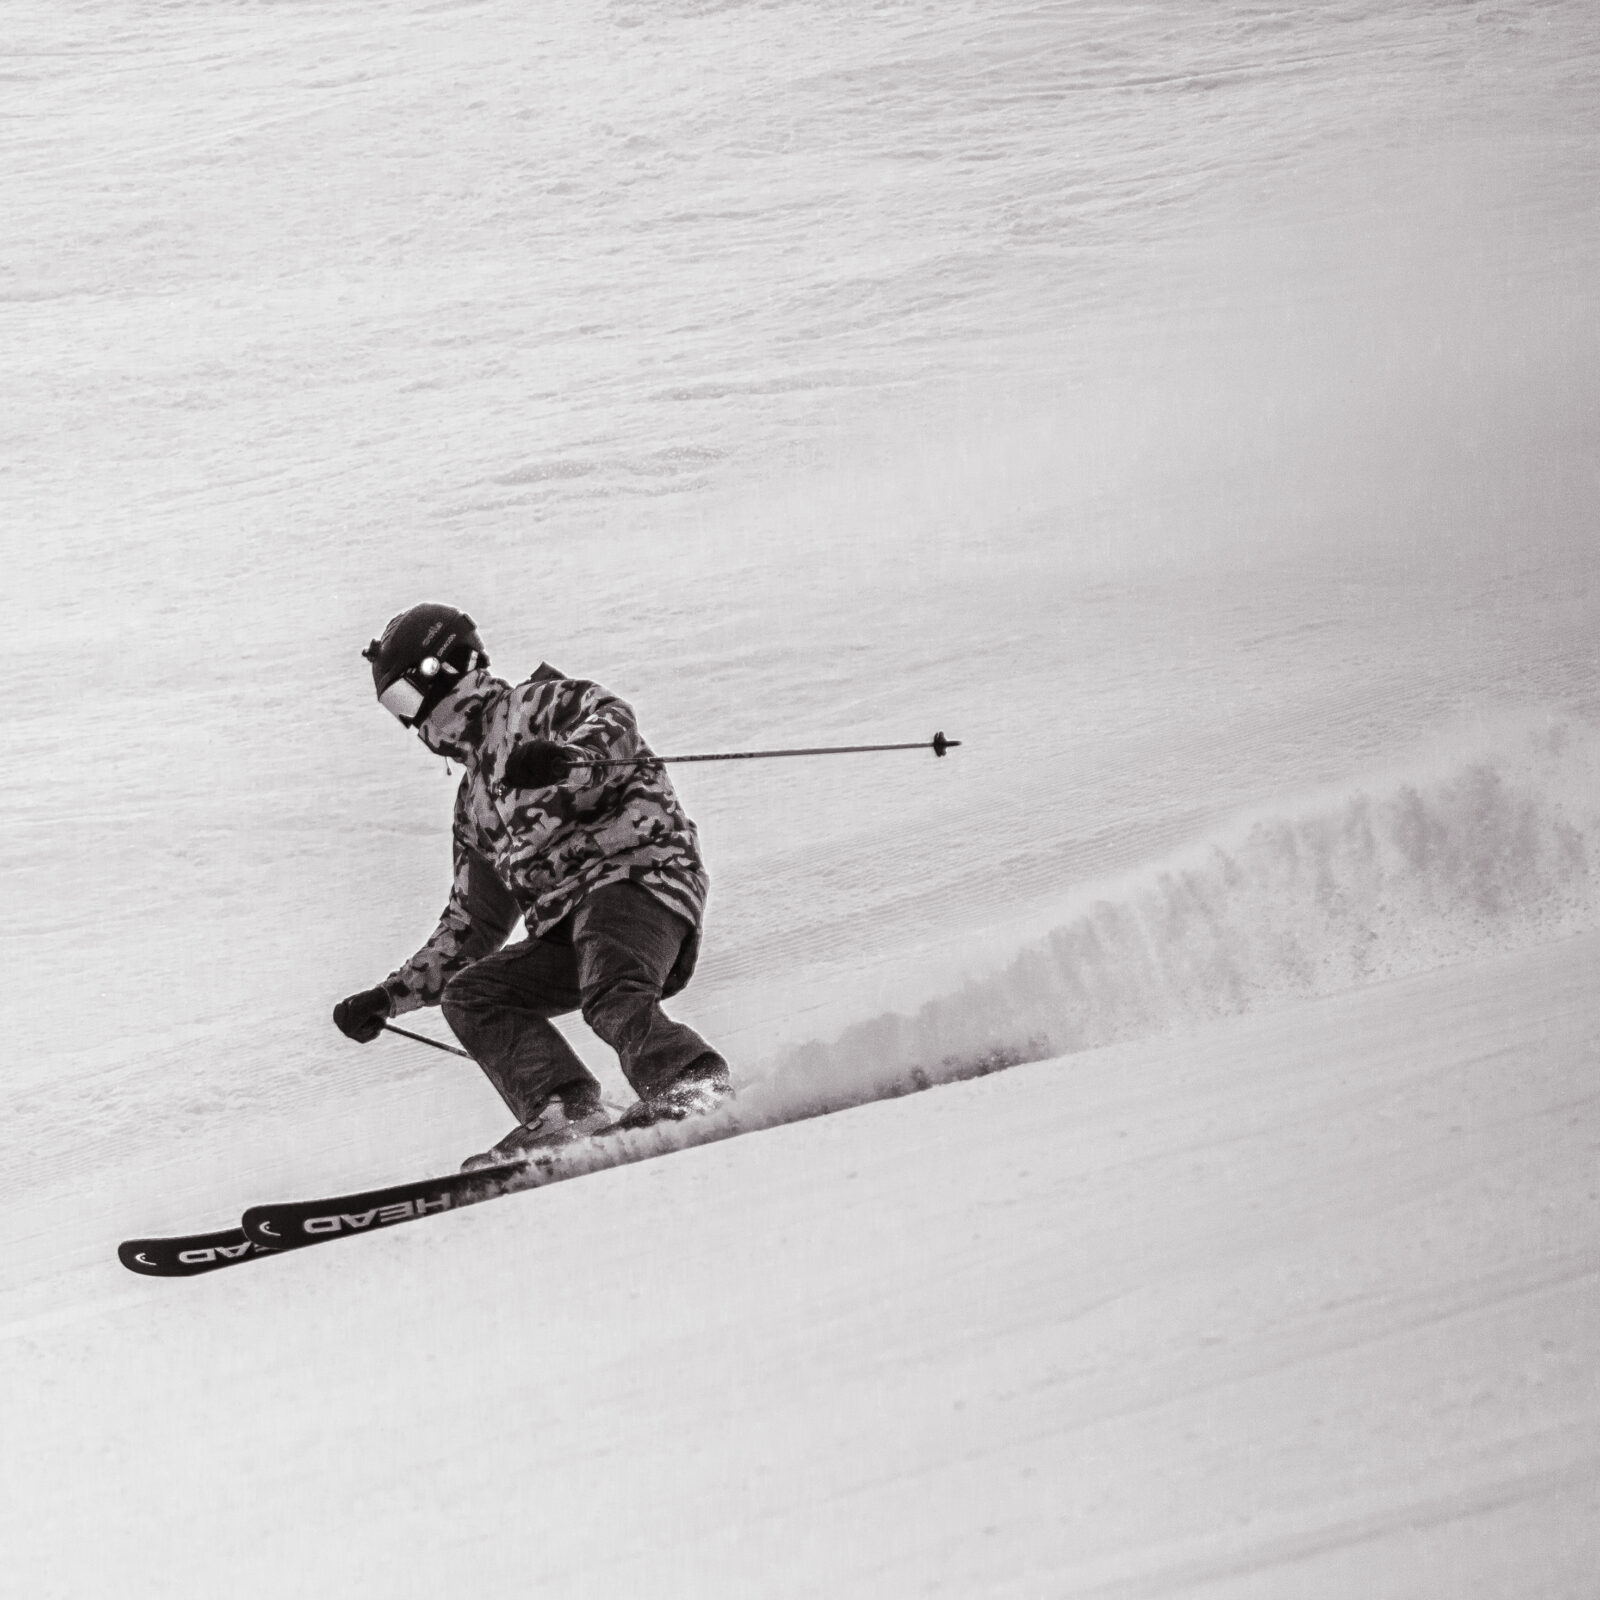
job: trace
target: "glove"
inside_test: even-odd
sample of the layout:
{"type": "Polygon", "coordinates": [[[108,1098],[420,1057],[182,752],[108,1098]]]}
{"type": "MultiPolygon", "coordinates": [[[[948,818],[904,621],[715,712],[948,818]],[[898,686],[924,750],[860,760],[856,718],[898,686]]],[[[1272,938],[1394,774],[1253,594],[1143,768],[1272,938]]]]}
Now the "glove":
{"type": "Polygon", "coordinates": [[[383,1021],[390,1015],[391,1003],[388,993],[382,988],[378,987],[351,996],[343,1000],[333,1009],[333,1022],[346,1036],[359,1043],[368,1043],[375,1039],[382,1030],[383,1021]]]}
{"type": "Polygon", "coordinates": [[[569,775],[576,763],[566,748],[548,740],[535,740],[514,748],[505,764],[503,782],[505,788],[544,788],[560,783],[569,775]]]}

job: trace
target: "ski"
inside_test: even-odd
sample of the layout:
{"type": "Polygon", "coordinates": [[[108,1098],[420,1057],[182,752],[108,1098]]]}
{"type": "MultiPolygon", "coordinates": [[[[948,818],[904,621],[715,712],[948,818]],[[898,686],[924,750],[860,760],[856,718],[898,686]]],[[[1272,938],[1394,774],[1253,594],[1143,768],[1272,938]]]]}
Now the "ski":
{"type": "Polygon", "coordinates": [[[129,1270],[148,1275],[173,1276],[191,1275],[356,1234],[368,1233],[511,1194],[730,1137],[742,1130],[729,1116],[670,1121],[641,1129],[605,1128],[587,1138],[487,1167],[310,1200],[269,1203],[247,1208],[240,1228],[173,1238],[130,1240],[119,1246],[119,1257],[129,1270]]]}
{"type": "Polygon", "coordinates": [[[525,1159],[509,1159],[501,1165],[309,1201],[290,1201],[253,1206],[244,1213],[243,1225],[247,1238],[269,1251],[293,1250],[356,1234],[364,1234],[514,1193],[554,1184],[613,1167],[627,1165],[694,1145],[727,1139],[742,1130],[729,1117],[698,1117],[639,1129],[606,1128],[571,1144],[530,1152],[525,1159]]]}
{"type": "Polygon", "coordinates": [[[272,1252],[269,1247],[251,1240],[242,1228],[236,1228],[179,1236],[126,1240],[119,1245],[118,1254],[121,1263],[129,1270],[142,1275],[165,1277],[181,1277],[207,1273],[244,1262],[272,1252]]]}
{"type": "Polygon", "coordinates": [[[243,1213],[243,1237],[264,1251],[291,1250],[354,1234],[367,1233],[493,1198],[529,1184],[529,1166],[524,1162],[511,1163],[313,1200],[270,1203],[251,1207],[243,1213]]]}

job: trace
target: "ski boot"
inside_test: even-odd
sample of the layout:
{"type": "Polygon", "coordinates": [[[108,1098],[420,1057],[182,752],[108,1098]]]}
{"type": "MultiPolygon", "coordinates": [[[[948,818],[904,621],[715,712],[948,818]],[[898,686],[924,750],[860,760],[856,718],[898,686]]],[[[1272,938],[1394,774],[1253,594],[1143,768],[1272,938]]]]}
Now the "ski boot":
{"type": "Polygon", "coordinates": [[[537,1153],[558,1148],[609,1127],[615,1114],[594,1093],[575,1096],[569,1104],[559,1091],[552,1093],[532,1118],[520,1124],[487,1151],[468,1157],[460,1169],[467,1172],[517,1161],[537,1153]]]}
{"type": "Polygon", "coordinates": [[[630,1131],[646,1128],[665,1121],[679,1121],[711,1112],[731,1097],[733,1093],[727,1065],[717,1056],[707,1056],[692,1064],[670,1083],[652,1095],[642,1098],[619,1117],[606,1131],[630,1131]]]}

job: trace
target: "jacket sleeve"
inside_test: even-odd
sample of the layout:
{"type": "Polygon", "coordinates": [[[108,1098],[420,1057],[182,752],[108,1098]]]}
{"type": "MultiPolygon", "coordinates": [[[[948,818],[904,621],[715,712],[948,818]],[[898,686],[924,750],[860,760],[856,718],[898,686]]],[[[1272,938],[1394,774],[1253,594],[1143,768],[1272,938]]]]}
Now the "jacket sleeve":
{"type": "MultiPolygon", "coordinates": [[[[625,702],[596,685],[587,684],[576,704],[564,709],[573,720],[566,731],[558,736],[578,764],[588,756],[598,760],[623,760],[647,752],[631,707],[625,702]]],[[[587,774],[591,784],[603,781],[610,769],[596,766],[587,774]]]]}
{"type": "Polygon", "coordinates": [[[450,977],[502,947],[522,912],[490,862],[461,840],[458,834],[455,846],[455,868],[450,898],[435,930],[423,947],[380,985],[390,996],[391,1016],[437,1004],[450,977]]]}

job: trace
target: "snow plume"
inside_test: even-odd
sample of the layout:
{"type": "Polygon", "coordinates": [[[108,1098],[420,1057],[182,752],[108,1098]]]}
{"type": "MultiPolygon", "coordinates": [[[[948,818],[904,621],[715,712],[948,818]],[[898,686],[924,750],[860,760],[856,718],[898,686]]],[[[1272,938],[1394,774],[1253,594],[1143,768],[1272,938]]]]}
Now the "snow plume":
{"type": "Polygon", "coordinates": [[[851,1028],[831,1043],[811,1043],[780,1058],[766,1091],[822,1109],[1080,1050],[1564,937],[1600,924],[1600,726],[1540,717],[1462,740],[1406,773],[1385,775],[1289,806],[1245,815],[1183,852],[1077,896],[1051,930],[998,969],[907,1014],[886,1013],[851,1028]]]}

